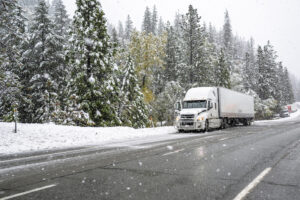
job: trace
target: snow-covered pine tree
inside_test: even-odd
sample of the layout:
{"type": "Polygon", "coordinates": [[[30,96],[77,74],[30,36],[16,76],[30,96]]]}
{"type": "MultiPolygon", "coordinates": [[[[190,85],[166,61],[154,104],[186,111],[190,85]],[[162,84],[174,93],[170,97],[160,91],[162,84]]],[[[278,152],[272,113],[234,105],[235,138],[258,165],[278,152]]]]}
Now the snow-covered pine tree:
{"type": "Polygon", "coordinates": [[[154,4],[151,17],[151,33],[155,35],[157,34],[157,27],[158,19],[156,6],[154,4]]]}
{"type": "Polygon", "coordinates": [[[225,50],[221,49],[218,55],[218,58],[215,65],[215,85],[220,87],[231,88],[230,77],[230,72],[228,63],[225,56],[224,51],[225,50]]]}
{"type": "Polygon", "coordinates": [[[208,33],[208,41],[213,44],[215,44],[215,43],[217,39],[216,36],[217,38],[217,32],[215,27],[210,23],[209,22],[208,33]]]}
{"type": "Polygon", "coordinates": [[[41,0],[36,8],[35,7],[34,20],[29,31],[30,36],[28,44],[28,50],[23,55],[23,60],[24,66],[22,75],[23,95],[24,97],[22,107],[20,113],[22,121],[27,122],[46,122],[53,121],[51,114],[55,111],[58,101],[59,80],[61,71],[59,62],[63,60],[61,52],[56,49],[60,47],[61,40],[53,31],[54,27],[48,15],[48,8],[44,0],[41,0]]]}
{"type": "Polygon", "coordinates": [[[118,35],[119,45],[121,45],[123,48],[125,45],[125,34],[123,26],[123,23],[120,21],[119,20],[118,26],[117,37],[118,35]]]}
{"type": "Polygon", "coordinates": [[[276,62],[277,55],[269,41],[268,41],[267,45],[265,45],[263,49],[259,46],[257,52],[257,64],[259,75],[257,87],[257,92],[260,98],[263,100],[273,97],[274,98],[276,98],[276,92],[278,91],[277,87],[278,79],[276,72],[277,63],[276,62]]]}
{"type": "Polygon", "coordinates": [[[130,15],[127,15],[127,18],[125,24],[125,38],[126,40],[130,40],[131,34],[133,30],[133,23],[130,17],[130,15]]]}
{"type": "Polygon", "coordinates": [[[278,76],[276,72],[277,72],[277,64],[276,60],[277,56],[273,46],[271,44],[269,40],[266,45],[264,47],[264,58],[266,70],[265,78],[265,82],[268,86],[268,90],[271,96],[277,100],[276,97],[276,93],[278,90],[278,76]]]}
{"type": "Polygon", "coordinates": [[[243,72],[244,86],[247,92],[250,89],[257,91],[257,87],[258,71],[257,67],[255,64],[254,44],[254,42],[253,38],[249,38],[251,39],[247,42],[247,49],[245,55],[244,61],[244,65],[242,70],[243,72]]]}
{"type": "Polygon", "coordinates": [[[257,88],[257,93],[259,97],[263,100],[268,99],[271,95],[269,90],[269,86],[265,80],[265,79],[267,72],[265,61],[264,54],[262,47],[259,45],[257,49],[257,55],[256,64],[258,68],[258,75],[259,75],[258,79],[257,88]]]}
{"type": "Polygon", "coordinates": [[[67,104],[67,99],[68,87],[67,87],[70,77],[70,69],[65,59],[65,51],[68,45],[70,26],[70,20],[67,13],[65,6],[61,0],[56,0],[52,2],[53,11],[52,16],[54,23],[54,32],[57,36],[56,51],[56,57],[57,61],[58,73],[56,77],[57,83],[59,88],[57,92],[58,96],[58,102],[56,106],[56,110],[53,113],[53,118],[56,123],[64,123],[67,117],[67,113],[66,111],[67,107],[66,102],[67,104]]]}
{"type": "Polygon", "coordinates": [[[120,20],[118,23],[118,37],[122,39],[124,38],[124,31],[123,24],[120,20]]]}
{"type": "Polygon", "coordinates": [[[129,54],[127,56],[126,63],[122,68],[121,66],[121,71],[123,76],[121,81],[120,92],[120,98],[118,112],[119,117],[121,120],[123,125],[130,126],[136,128],[140,128],[145,127],[149,125],[149,121],[148,116],[149,110],[148,106],[144,102],[144,97],[139,86],[136,69],[129,54]]]}
{"type": "Polygon", "coordinates": [[[276,73],[278,77],[277,90],[275,98],[278,101],[279,107],[286,105],[285,99],[284,95],[286,91],[285,84],[284,70],[282,62],[279,62],[278,65],[276,72],[276,73]]]}
{"type": "Polygon", "coordinates": [[[165,25],[163,20],[162,17],[160,17],[157,29],[157,35],[162,35],[165,31],[165,25]]]}
{"type": "Polygon", "coordinates": [[[142,25],[142,31],[146,33],[147,34],[152,33],[152,22],[151,17],[152,15],[150,11],[149,7],[146,7],[144,14],[144,17],[142,25]]]}
{"type": "Polygon", "coordinates": [[[25,29],[25,19],[23,15],[23,10],[18,5],[16,0],[2,0],[0,4],[0,71],[0,119],[7,121],[13,121],[13,109],[14,107],[18,108],[20,104],[20,97],[21,99],[20,91],[21,87],[20,80],[21,69],[22,65],[21,60],[21,55],[23,51],[23,45],[26,40],[25,29]]]}
{"type": "Polygon", "coordinates": [[[230,55],[231,55],[232,47],[232,37],[233,39],[232,32],[231,24],[228,11],[227,9],[225,12],[224,20],[223,31],[223,46],[225,50],[225,54],[230,55]]]}
{"type": "Polygon", "coordinates": [[[243,82],[245,90],[248,91],[251,89],[252,89],[251,68],[252,66],[250,62],[250,56],[248,52],[246,52],[245,56],[245,60],[244,62],[245,64],[243,68],[243,73],[242,75],[244,79],[244,82],[243,82]]]}
{"type": "Polygon", "coordinates": [[[295,102],[295,100],[292,86],[290,80],[289,76],[289,72],[288,72],[287,68],[284,68],[283,81],[284,85],[284,91],[283,95],[284,101],[284,105],[290,104],[295,102]]]}
{"type": "Polygon", "coordinates": [[[120,44],[120,43],[117,30],[114,28],[112,30],[112,34],[110,40],[114,46],[119,46],[120,44]]]}
{"type": "Polygon", "coordinates": [[[204,59],[205,50],[204,46],[205,38],[204,31],[200,24],[200,18],[202,17],[198,16],[197,9],[194,9],[190,4],[187,15],[183,16],[181,27],[183,33],[182,35],[184,43],[182,52],[184,53],[185,62],[187,68],[183,71],[186,71],[187,77],[184,84],[189,87],[196,86],[201,86],[206,83],[202,80],[205,80],[205,65],[204,67],[205,57],[204,59]]]}
{"type": "Polygon", "coordinates": [[[178,80],[179,70],[179,65],[181,57],[180,54],[181,54],[179,46],[177,40],[176,34],[174,31],[174,27],[169,25],[171,24],[167,24],[167,29],[166,27],[167,33],[166,52],[165,63],[164,78],[165,82],[174,81],[178,80]]]}
{"type": "Polygon", "coordinates": [[[120,121],[117,116],[117,105],[119,101],[118,96],[117,81],[113,74],[117,67],[112,64],[112,55],[113,53],[109,41],[109,37],[107,33],[106,22],[103,11],[100,4],[97,0],[77,0],[76,2],[77,6],[72,27],[72,33],[71,44],[69,51],[68,58],[72,67],[73,67],[70,88],[70,100],[73,106],[69,108],[72,122],[78,125],[85,126],[89,125],[100,126],[112,126],[119,125],[120,121]]]}

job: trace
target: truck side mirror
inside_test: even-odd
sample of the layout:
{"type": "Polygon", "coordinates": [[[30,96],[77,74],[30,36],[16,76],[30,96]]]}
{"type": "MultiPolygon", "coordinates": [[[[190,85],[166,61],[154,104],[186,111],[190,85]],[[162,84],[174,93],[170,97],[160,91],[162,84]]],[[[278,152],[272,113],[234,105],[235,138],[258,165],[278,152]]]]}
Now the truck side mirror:
{"type": "Polygon", "coordinates": [[[175,112],[177,112],[181,111],[181,102],[179,101],[177,101],[174,106],[175,108],[175,112]]]}

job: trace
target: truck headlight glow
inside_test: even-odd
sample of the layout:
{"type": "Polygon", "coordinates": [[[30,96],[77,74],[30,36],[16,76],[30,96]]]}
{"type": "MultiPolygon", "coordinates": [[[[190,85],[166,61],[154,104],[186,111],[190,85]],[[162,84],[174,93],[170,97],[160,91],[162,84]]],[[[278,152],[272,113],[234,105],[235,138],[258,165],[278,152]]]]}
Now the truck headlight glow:
{"type": "Polygon", "coordinates": [[[204,119],[204,117],[202,116],[198,116],[197,119],[197,121],[203,121],[204,119]]]}
{"type": "Polygon", "coordinates": [[[176,118],[177,123],[179,121],[180,117],[178,115],[176,118]]]}

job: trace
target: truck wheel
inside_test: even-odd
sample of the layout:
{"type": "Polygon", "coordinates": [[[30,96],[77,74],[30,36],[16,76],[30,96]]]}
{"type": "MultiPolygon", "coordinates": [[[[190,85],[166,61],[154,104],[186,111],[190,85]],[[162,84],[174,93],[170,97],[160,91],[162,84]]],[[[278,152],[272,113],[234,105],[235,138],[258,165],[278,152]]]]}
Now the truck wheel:
{"type": "Polygon", "coordinates": [[[251,120],[248,120],[248,126],[251,126],[251,120]]]}
{"type": "Polygon", "coordinates": [[[205,132],[209,132],[209,123],[207,119],[205,122],[205,132]]]}
{"type": "Polygon", "coordinates": [[[244,119],[243,125],[246,126],[250,125],[249,124],[248,119],[244,119]]]}
{"type": "Polygon", "coordinates": [[[222,119],[221,125],[220,129],[225,129],[226,127],[226,120],[224,119],[222,119]]]}

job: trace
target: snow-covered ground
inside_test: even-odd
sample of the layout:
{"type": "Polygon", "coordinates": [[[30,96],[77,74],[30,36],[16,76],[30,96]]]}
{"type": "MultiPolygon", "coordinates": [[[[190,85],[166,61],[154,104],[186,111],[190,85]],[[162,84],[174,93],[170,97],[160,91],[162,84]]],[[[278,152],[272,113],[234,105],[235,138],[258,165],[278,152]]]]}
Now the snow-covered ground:
{"type": "MultiPolygon", "coordinates": [[[[133,141],[139,141],[148,142],[186,137],[194,136],[196,135],[182,134],[174,134],[177,130],[173,127],[161,127],[155,128],[135,129],[127,127],[93,128],[95,127],[82,127],[68,126],[49,124],[18,124],[18,133],[14,133],[14,123],[8,123],[0,122],[0,155],[41,150],[46,150],[64,148],[70,148],[84,146],[91,146],[95,145],[104,146],[120,144],[132,144],[133,141]]],[[[300,116],[300,103],[298,103],[298,112],[292,113],[290,117],[274,120],[257,121],[253,123],[256,125],[263,125],[292,120],[300,116]]]]}
{"type": "Polygon", "coordinates": [[[83,127],[68,126],[49,124],[18,124],[18,133],[14,133],[14,123],[8,123],[0,122],[0,154],[6,154],[40,150],[46,150],[60,148],[67,148],[83,146],[104,145],[125,141],[130,141],[142,138],[165,136],[176,132],[176,128],[172,127],[146,128],[144,129],[135,129],[128,127],[109,127],[105,128],[83,127]]]}

